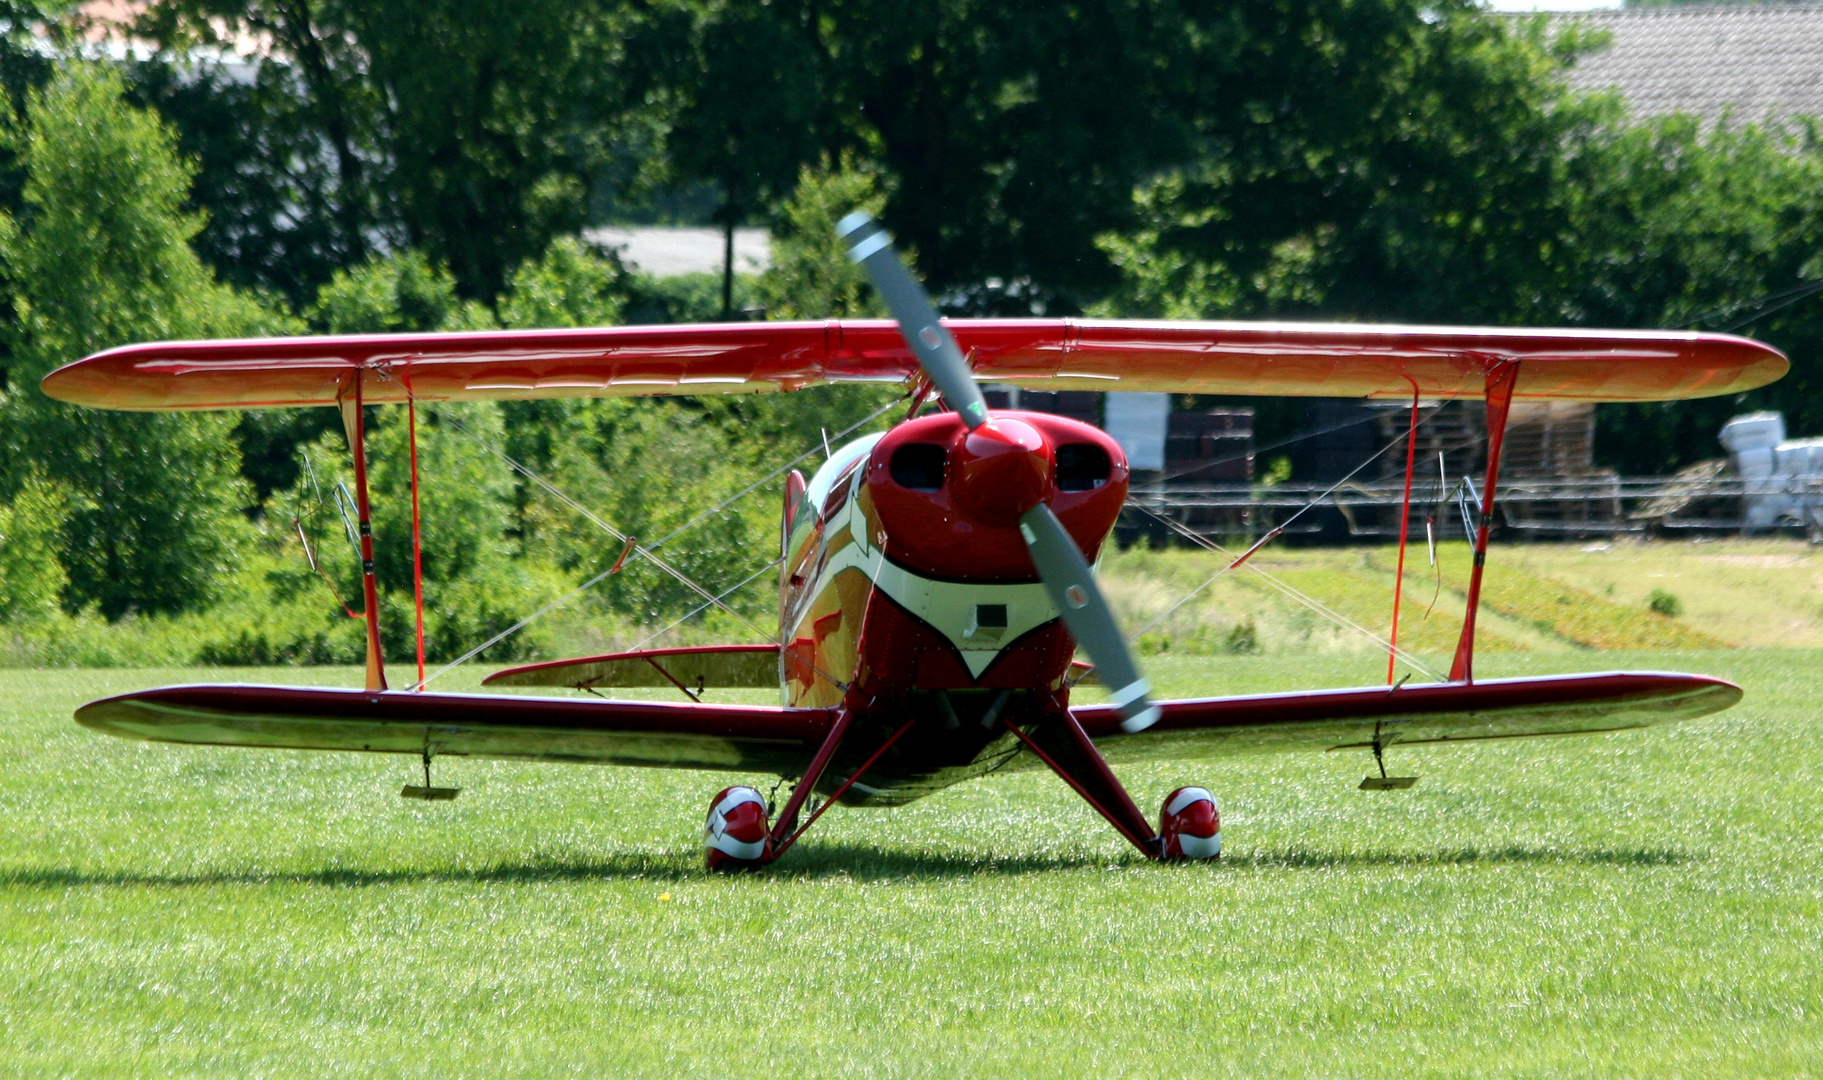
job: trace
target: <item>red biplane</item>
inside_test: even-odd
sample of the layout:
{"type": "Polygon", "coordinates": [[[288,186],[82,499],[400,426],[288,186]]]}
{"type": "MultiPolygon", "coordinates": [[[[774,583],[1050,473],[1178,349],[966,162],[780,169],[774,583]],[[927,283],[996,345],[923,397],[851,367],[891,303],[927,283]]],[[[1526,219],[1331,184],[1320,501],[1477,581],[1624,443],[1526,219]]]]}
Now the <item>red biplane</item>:
{"type": "Polygon", "coordinates": [[[1739,393],[1777,380],[1789,366],[1779,352],[1752,340],[1714,334],[1253,323],[1128,322],[1058,319],[940,321],[874,220],[858,214],[842,224],[852,256],[866,267],[897,321],[780,323],[158,343],[112,349],[58,369],[42,381],[50,397],[100,408],[162,410],[339,406],[352,448],[367,624],[367,676],[364,690],[190,684],[132,693],[84,705],[77,720],[111,735],[177,743],[406,753],[423,757],[428,798],[433,754],[776,774],[795,783],[778,813],[754,787],[729,787],[712,798],[704,839],[710,867],[749,868],[777,860],[828,805],[901,805],[963,780],[1018,768],[1050,767],[1147,858],[1202,859],[1220,855],[1219,811],[1210,792],[1190,786],[1168,794],[1155,829],[1109,767],[1124,760],[1198,758],[1269,750],[1385,747],[1622,730],[1713,713],[1739,701],[1741,689],[1718,678],[1646,671],[1477,681],[1473,669],[1475,624],[1508,408],[1514,401],[1646,402],[1739,393]],[[424,692],[417,687],[389,691],[381,664],[363,432],[363,406],[421,401],[776,392],[850,381],[902,382],[914,402],[904,423],[837,449],[809,480],[792,471],[786,486],[776,643],[642,651],[518,667],[489,677],[493,685],[579,688],[674,686],[690,698],[676,703],[424,692]],[[977,379],[1028,388],[1398,398],[1442,398],[1485,399],[1489,443],[1465,622],[1448,677],[1436,683],[1154,702],[1090,570],[1124,505],[1129,469],[1120,446],[1099,429],[1051,414],[987,410],[977,379]],[[705,703],[703,687],[779,686],[776,708],[705,703]],[[1071,705],[1079,646],[1111,696],[1107,704],[1071,705]],[[947,410],[917,416],[926,397],[941,398],[947,410]]]}

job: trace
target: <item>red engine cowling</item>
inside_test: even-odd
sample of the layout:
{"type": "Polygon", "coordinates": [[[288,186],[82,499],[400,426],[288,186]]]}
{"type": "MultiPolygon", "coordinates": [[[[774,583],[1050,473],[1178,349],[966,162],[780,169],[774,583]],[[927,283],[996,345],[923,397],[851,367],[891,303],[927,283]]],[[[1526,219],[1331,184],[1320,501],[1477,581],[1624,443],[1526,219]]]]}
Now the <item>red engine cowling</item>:
{"type": "Polygon", "coordinates": [[[994,411],[989,424],[971,433],[954,413],[935,414],[899,425],[879,440],[869,457],[865,481],[884,536],[886,556],[916,573],[936,578],[1000,582],[1036,580],[1033,565],[1017,526],[1018,515],[1046,500],[1088,559],[1093,560],[1118,517],[1128,486],[1128,466],[1117,442],[1097,428],[1063,417],[1040,413],[994,411]]]}

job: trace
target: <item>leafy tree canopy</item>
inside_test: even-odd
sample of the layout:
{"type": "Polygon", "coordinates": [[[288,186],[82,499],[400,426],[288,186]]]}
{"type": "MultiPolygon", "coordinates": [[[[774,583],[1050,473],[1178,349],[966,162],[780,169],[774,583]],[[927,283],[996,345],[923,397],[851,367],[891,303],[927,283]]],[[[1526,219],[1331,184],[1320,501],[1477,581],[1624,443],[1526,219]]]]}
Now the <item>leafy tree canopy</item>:
{"type": "Polygon", "coordinates": [[[62,537],[69,579],[65,603],[74,609],[94,604],[111,618],[133,610],[172,611],[207,602],[234,561],[248,525],[240,510],[254,502],[240,475],[231,416],[116,413],[78,408],[51,401],[35,391],[38,379],[61,364],[111,346],[149,339],[255,335],[296,330],[294,320],[217,282],[188,245],[202,223],[182,209],[191,176],[160,119],[123,102],[121,79],[104,67],[68,64],[44,91],[30,93],[26,118],[5,135],[26,174],[22,214],[0,217],[0,266],[16,318],[4,326],[13,391],[0,408],[0,434],[7,446],[0,479],[9,494],[28,483],[27,467],[65,488],[72,503],[62,537]]]}

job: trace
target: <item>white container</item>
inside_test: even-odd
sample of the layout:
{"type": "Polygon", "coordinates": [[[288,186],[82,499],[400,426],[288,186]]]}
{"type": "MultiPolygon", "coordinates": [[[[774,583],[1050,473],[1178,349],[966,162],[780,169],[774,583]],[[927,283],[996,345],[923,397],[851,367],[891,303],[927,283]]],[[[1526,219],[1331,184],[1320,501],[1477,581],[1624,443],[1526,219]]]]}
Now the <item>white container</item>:
{"type": "Polygon", "coordinates": [[[1171,396],[1166,393],[1142,392],[1111,392],[1106,395],[1104,410],[1104,430],[1119,443],[1132,470],[1160,471],[1165,467],[1166,438],[1171,407],[1171,396]]]}
{"type": "Polygon", "coordinates": [[[1823,474],[1823,439],[1788,440],[1778,446],[1776,473],[1797,477],[1813,477],[1823,474]]]}
{"type": "Polygon", "coordinates": [[[1776,448],[1786,440],[1786,431],[1781,412],[1758,412],[1734,417],[1723,425],[1719,435],[1720,441],[1730,453],[1737,454],[1747,450],[1776,448]]]}
{"type": "Polygon", "coordinates": [[[1733,457],[1736,470],[1743,479],[1754,480],[1770,478],[1778,468],[1778,451],[1772,447],[1755,447],[1734,452],[1733,457]]]}
{"type": "Polygon", "coordinates": [[[1823,482],[1823,438],[1786,440],[1782,415],[1776,412],[1761,412],[1734,417],[1720,430],[1720,441],[1730,451],[1736,472],[1745,481],[1742,500],[1743,524],[1750,531],[1794,523],[1803,523],[1813,538],[1823,534],[1823,500],[1817,493],[1823,482]]]}

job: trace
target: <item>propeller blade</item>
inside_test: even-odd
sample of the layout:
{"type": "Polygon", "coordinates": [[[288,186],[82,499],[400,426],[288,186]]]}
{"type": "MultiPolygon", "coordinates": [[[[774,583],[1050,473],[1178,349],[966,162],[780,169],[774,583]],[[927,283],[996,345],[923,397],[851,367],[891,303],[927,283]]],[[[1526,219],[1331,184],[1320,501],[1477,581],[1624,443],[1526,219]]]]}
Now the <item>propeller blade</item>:
{"type": "Polygon", "coordinates": [[[874,286],[899,325],[902,335],[916,356],[923,371],[972,432],[988,420],[986,402],[952,336],[941,323],[924,289],[914,280],[898,256],[884,227],[866,211],[857,211],[840,220],[837,232],[848,246],[851,259],[865,268],[874,286]]]}
{"type": "Polygon", "coordinates": [[[1158,720],[1161,711],[1149,701],[1150,685],[1140,674],[1117,623],[1083,555],[1049,505],[1041,503],[1020,516],[1020,530],[1043,583],[1074,638],[1092,660],[1099,681],[1110,689],[1111,699],[1122,717],[1122,730],[1131,733],[1146,729],[1158,720]]]}

